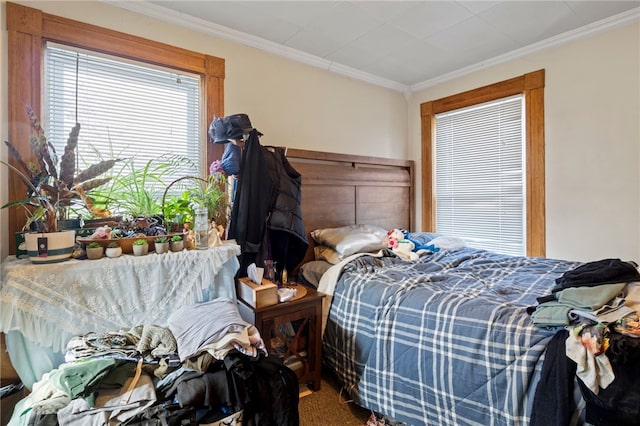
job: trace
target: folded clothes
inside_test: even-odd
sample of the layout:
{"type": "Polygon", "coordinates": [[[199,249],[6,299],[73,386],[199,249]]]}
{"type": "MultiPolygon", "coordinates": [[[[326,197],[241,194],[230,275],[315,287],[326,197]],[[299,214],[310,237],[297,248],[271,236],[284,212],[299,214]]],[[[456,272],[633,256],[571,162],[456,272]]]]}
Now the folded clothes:
{"type": "Polygon", "coordinates": [[[556,279],[557,290],[568,287],[585,286],[636,281],[640,281],[640,274],[637,268],[638,265],[633,262],[622,261],[619,259],[604,259],[597,261],[589,262],[571,270],[566,272],[560,277],[556,279]]]}
{"type": "Polygon", "coordinates": [[[627,316],[636,312],[633,309],[623,306],[622,307],[601,313],[597,313],[597,311],[586,311],[575,309],[571,310],[568,315],[570,320],[575,321],[582,319],[586,319],[598,323],[608,324],[613,323],[627,316]]]}

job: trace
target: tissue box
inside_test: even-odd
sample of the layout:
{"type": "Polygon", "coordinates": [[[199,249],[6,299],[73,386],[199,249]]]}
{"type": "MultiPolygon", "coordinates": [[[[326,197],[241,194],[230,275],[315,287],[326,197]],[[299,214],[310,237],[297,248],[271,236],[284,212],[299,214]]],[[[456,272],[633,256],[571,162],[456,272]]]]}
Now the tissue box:
{"type": "Polygon", "coordinates": [[[238,279],[236,288],[238,297],[254,308],[260,308],[266,306],[273,305],[278,303],[277,285],[270,281],[263,278],[261,285],[256,284],[247,277],[238,279]]]}

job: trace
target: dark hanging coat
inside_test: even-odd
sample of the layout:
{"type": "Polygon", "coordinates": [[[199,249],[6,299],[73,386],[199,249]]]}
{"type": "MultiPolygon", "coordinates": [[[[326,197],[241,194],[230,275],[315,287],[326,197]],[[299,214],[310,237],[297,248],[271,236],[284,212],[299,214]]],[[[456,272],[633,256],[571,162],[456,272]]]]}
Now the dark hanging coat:
{"type": "Polygon", "coordinates": [[[282,148],[260,146],[258,131],[253,129],[245,143],[235,202],[232,209],[228,238],[235,238],[241,249],[239,276],[246,276],[246,267],[254,262],[261,266],[263,259],[271,259],[277,262],[278,273],[280,274],[284,265],[290,272],[304,257],[308,244],[301,213],[301,176],[289,163],[282,148]]]}

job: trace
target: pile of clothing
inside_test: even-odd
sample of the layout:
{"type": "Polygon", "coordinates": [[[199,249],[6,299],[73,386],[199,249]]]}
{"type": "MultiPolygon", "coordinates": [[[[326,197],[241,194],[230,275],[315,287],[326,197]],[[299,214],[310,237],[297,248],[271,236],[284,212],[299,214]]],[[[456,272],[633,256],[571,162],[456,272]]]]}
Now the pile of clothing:
{"type": "Polygon", "coordinates": [[[138,425],[199,424],[216,425],[223,420],[225,424],[259,424],[298,425],[298,385],[295,373],[269,357],[259,332],[254,326],[242,320],[235,302],[228,298],[219,298],[208,302],[183,307],[168,319],[168,326],[142,325],[129,329],[76,336],[69,341],[63,364],[46,374],[34,384],[32,392],[17,404],[9,425],[138,425]],[[270,389],[267,397],[256,393],[266,387],[270,389]]]}
{"type": "Polygon", "coordinates": [[[637,264],[619,259],[604,259],[587,263],[565,273],[555,281],[557,285],[550,295],[538,298],[539,305],[529,308],[532,321],[539,326],[562,328],[547,347],[541,381],[537,388],[532,424],[549,424],[551,414],[562,419],[557,424],[564,423],[570,411],[573,376],[577,376],[582,395],[586,403],[586,422],[596,425],[614,425],[636,424],[640,415],[640,394],[637,390],[637,385],[640,381],[640,275],[637,264]]]}

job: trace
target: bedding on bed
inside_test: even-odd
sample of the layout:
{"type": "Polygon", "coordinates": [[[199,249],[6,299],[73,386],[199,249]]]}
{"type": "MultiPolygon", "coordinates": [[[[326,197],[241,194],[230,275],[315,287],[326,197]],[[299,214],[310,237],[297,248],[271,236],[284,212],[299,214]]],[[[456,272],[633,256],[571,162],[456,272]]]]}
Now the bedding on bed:
{"type": "MultiPolygon", "coordinates": [[[[407,263],[395,256],[374,257],[363,255],[345,264],[333,292],[333,297],[323,337],[323,360],[336,374],[356,403],[411,425],[528,425],[545,348],[557,329],[535,326],[526,311],[541,296],[549,293],[558,277],[577,266],[578,262],[508,256],[466,247],[455,250],[442,250],[407,263]]],[[[431,234],[423,237],[425,243],[437,236],[431,234]]]]}

